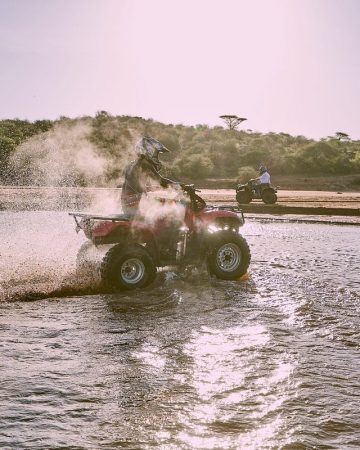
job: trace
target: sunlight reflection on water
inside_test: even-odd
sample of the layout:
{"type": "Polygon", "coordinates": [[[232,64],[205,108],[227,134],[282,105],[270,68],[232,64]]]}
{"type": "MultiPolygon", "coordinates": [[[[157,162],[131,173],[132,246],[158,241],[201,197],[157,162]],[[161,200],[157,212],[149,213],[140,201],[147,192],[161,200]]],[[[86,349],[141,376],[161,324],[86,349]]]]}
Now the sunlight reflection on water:
{"type": "MultiPolygon", "coordinates": [[[[72,298],[59,289],[59,298],[34,302],[0,303],[0,339],[2,387],[0,394],[0,447],[5,449],[82,448],[244,449],[285,448],[359,448],[360,436],[359,409],[360,349],[360,253],[356,247],[360,237],[360,228],[315,224],[279,223],[248,221],[242,230],[252,250],[250,278],[247,282],[226,282],[208,278],[207,273],[185,278],[170,272],[153,286],[143,290],[115,295],[78,295],[72,298]]],[[[63,276],[77,287],[78,278],[68,278],[75,265],[76,251],[83,241],[61,213],[26,213],[11,215],[0,223],[0,229],[7,238],[0,243],[2,275],[12,275],[4,284],[5,289],[26,289],[30,286],[46,297],[47,290],[41,291],[43,284],[61,286],[63,276]],[[6,234],[10,224],[14,231],[6,234]]]]}
{"type": "Polygon", "coordinates": [[[205,327],[192,340],[186,347],[185,351],[194,360],[194,368],[193,379],[195,382],[194,386],[202,399],[206,400],[212,396],[233,389],[240,385],[246,374],[246,364],[241,364],[241,362],[243,351],[252,349],[255,351],[256,347],[263,346],[269,341],[269,336],[265,327],[259,325],[254,326],[240,327],[235,327],[224,330],[216,330],[205,327]]]}

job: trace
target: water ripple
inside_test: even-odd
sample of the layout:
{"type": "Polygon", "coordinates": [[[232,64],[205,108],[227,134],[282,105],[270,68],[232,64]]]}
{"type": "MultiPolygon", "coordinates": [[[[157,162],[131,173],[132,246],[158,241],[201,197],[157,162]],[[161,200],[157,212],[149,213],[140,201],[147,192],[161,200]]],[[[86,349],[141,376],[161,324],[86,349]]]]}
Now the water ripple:
{"type": "MultiPolygon", "coordinates": [[[[27,289],[43,301],[0,303],[0,387],[0,449],[39,449],[50,448],[83,449],[95,448],[232,449],[257,449],[360,448],[360,395],[359,320],[360,304],[359,253],[353,244],[359,241],[359,228],[324,224],[256,222],[251,220],[243,229],[253,253],[250,280],[243,282],[227,282],[211,279],[205,274],[189,277],[173,274],[159,278],[156,285],[143,290],[115,295],[97,292],[92,284],[80,286],[72,275],[77,235],[68,234],[57,214],[47,219],[53,227],[50,241],[62,230],[69,239],[67,252],[59,242],[50,255],[43,255],[45,243],[34,245],[35,275],[30,266],[23,267],[25,258],[19,253],[16,267],[2,267],[9,276],[2,286],[27,297],[27,289]],[[56,271],[58,257],[61,270],[56,271]]],[[[45,217],[28,213],[20,221],[14,239],[21,239],[21,223],[31,223],[30,230],[39,228],[45,217]]],[[[5,262],[17,246],[8,236],[6,246],[0,248],[5,262]]]]}

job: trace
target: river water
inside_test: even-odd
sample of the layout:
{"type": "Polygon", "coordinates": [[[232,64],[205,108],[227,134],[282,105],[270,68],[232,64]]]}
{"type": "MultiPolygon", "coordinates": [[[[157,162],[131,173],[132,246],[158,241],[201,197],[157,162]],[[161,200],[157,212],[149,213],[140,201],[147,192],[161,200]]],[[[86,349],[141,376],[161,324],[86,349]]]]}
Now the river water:
{"type": "Polygon", "coordinates": [[[360,449],[360,226],[248,219],[242,230],[253,252],[249,280],[236,282],[216,281],[203,272],[186,276],[172,273],[162,274],[154,286],[139,291],[115,295],[103,295],[74,273],[76,253],[84,239],[75,233],[71,218],[61,212],[1,212],[0,217],[1,245],[0,338],[0,449],[280,449],[360,449]]]}

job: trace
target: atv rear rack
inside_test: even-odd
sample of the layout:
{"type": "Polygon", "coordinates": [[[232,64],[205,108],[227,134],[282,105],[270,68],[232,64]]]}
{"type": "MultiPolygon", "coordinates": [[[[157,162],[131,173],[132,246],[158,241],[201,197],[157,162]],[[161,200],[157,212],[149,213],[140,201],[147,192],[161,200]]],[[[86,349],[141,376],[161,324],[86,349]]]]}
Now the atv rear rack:
{"type": "Polygon", "coordinates": [[[132,215],[124,214],[118,214],[100,215],[89,213],[84,213],[70,212],[69,215],[73,216],[76,221],[77,216],[83,219],[104,220],[109,220],[114,222],[117,221],[130,221],[133,217],[132,215]]]}
{"type": "Polygon", "coordinates": [[[127,222],[129,221],[134,217],[126,214],[97,215],[97,214],[88,213],[84,213],[70,212],[71,213],[67,213],[74,218],[76,225],[76,230],[77,234],[81,229],[85,229],[84,228],[81,224],[81,220],[105,220],[115,222],[125,221],[127,222]],[[78,219],[78,218],[81,218],[80,223],[78,219]]]}

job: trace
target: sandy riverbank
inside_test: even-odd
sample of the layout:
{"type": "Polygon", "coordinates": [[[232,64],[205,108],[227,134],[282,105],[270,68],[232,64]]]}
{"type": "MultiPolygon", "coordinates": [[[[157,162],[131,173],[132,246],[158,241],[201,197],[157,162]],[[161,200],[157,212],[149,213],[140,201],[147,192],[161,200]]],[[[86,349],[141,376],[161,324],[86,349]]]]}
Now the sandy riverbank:
{"type": "MultiPolygon", "coordinates": [[[[104,199],[110,199],[115,205],[120,197],[120,189],[100,188],[55,188],[33,187],[13,187],[5,186],[0,188],[0,210],[66,210],[73,209],[82,210],[87,208],[95,198],[100,207],[104,199]]],[[[254,201],[247,205],[241,205],[244,212],[267,214],[295,214],[360,216],[360,192],[302,191],[280,190],[278,194],[278,202],[274,205],[266,205],[259,200],[254,201]]],[[[208,203],[219,203],[236,204],[234,189],[203,189],[200,194],[208,203]]]]}

